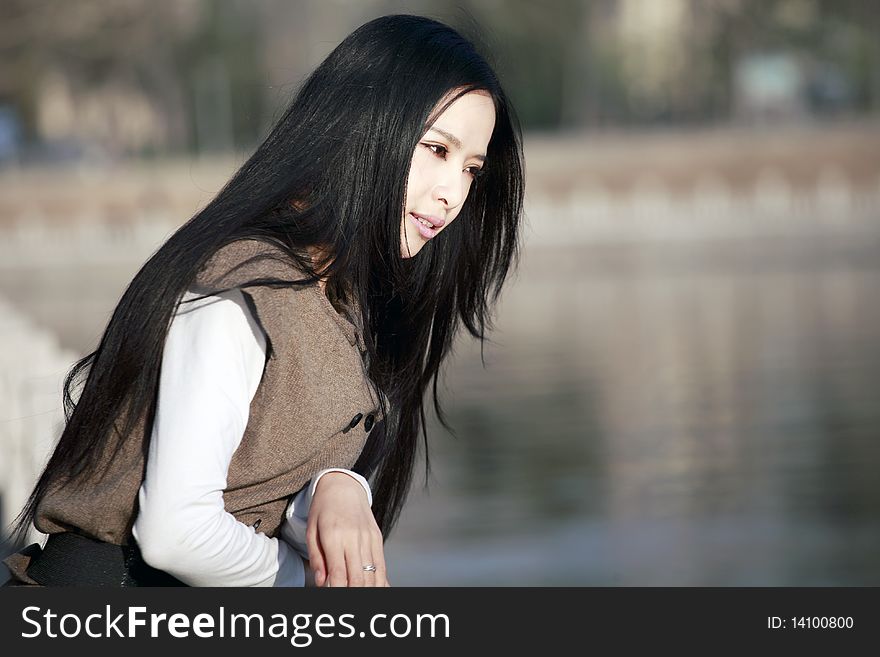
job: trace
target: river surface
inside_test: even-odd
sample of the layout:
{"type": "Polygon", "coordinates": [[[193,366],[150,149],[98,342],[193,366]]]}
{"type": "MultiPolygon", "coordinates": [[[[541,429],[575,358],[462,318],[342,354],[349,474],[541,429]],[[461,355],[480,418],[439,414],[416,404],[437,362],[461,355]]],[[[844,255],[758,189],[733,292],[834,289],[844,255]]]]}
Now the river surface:
{"type": "MultiPolygon", "coordinates": [[[[506,287],[482,367],[478,343],[460,339],[443,381],[442,398],[457,439],[430,423],[431,475],[427,491],[421,460],[410,500],[385,552],[393,585],[767,585],[879,585],[880,575],[880,240],[860,238],[849,243],[751,241],[677,245],[538,247],[526,250],[518,276],[506,287]]],[[[60,336],[62,346],[84,353],[95,341],[136,265],[67,268],[60,262],[54,267],[4,271],[0,293],[60,336]]]]}
{"type": "Polygon", "coordinates": [[[387,544],[391,583],[447,585],[664,585],[778,586],[880,585],[880,250],[876,239],[858,243],[749,243],[528,251],[519,278],[505,294],[483,370],[477,345],[463,341],[446,379],[447,408],[458,439],[433,429],[432,475],[425,493],[423,468],[398,532],[387,544]]]}

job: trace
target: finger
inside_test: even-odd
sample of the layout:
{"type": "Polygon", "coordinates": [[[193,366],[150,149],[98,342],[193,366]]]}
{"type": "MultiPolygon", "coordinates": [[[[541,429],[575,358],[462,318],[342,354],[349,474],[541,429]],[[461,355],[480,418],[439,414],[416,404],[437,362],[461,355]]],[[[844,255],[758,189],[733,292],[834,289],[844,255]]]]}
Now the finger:
{"type": "Polygon", "coordinates": [[[348,570],[348,587],[363,587],[367,585],[366,574],[362,566],[370,562],[364,560],[362,556],[364,552],[358,545],[357,549],[346,551],[346,563],[348,570]]]}
{"type": "Polygon", "coordinates": [[[345,587],[350,585],[347,565],[345,553],[341,545],[334,540],[328,545],[323,545],[326,559],[327,586],[334,587],[345,587]]]}
{"type": "Polygon", "coordinates": [[[382,534],[377,530],[372,537],[372,563],[376,566],[374,586],[379,587],[383,587],[387,586],[387,570],[384,555],[384,550],[382,534]]]}
{"type": "Polygon", "coordinates": [[[317,587],[324,586],[326,579],[326,568],[323,556],[319,551],[313,552],[310,548],[309,553],[310,558],[309,560],[311,567],[314,580],[314,585],[317,587]]]}
{"type": "Polygon", "coordinates": [[[316,587],[324,586],[327,580],[326,573],[326,562],[317,538],[317,534],[310,525],[306,534],[310,565],[312,569],[316,587]]]}
{"type": "Polygon", "coordinates": [[[368,545],[361,553],[361,569],[363,573],[364,585],[366,587],[373,587],[378,586],[376,577],[377,571],[367,570],[364,567],[368,565],[374,565],[376,564],[368,545]]]}

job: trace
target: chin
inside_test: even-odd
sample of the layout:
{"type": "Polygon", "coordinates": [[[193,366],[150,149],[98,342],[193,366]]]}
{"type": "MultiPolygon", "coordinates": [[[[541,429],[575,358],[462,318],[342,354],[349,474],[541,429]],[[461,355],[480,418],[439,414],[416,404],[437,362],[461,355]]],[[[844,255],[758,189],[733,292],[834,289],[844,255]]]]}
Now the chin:
{"type": "Polygon", "coordinates": [[[407,243],[401,243],[401,257],[404,259],[417,256],[424,246],[426,242],[418,235],[414,236],[406,235],[407,243]],[[410,252],[407,254],[407,244],[408,243],[410,252]]]}

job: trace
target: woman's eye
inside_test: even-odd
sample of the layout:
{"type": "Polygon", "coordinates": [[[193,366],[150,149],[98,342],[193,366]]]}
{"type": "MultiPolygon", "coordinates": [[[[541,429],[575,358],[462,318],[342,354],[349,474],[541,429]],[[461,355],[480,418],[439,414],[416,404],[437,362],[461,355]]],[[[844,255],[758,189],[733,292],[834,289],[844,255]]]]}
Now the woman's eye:
{"type": "Polygon", "coordinates": [[[427,144],[422,144],[430,150],[436,155],[440,157],[445,159],[445,155],[446,155],[448,151],[444,146],[436,144],[429,144],[425,143],[427,144]]]}
{"type": "MultiPolygon", "coordinates": [[[[439,144],[425,143],[421,144],[428,149],[439,158],[445,160],[449,150],[444,146],[439,144]]],[[[481,166],[470,166],[465,169],[465,172],[475,179],[481,176],[484,172],[481,166]]]]}

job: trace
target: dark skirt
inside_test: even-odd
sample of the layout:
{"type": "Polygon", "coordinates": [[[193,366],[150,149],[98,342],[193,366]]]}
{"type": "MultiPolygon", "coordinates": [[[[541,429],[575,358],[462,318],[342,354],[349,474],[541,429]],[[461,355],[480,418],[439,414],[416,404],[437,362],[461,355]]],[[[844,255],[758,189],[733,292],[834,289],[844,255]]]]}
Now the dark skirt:
{"type": "Polygon", "coordinates": [[[11,578],[4,586],[72,586],[95,587],[165,586],[187,586],[164,571],[153,568],[144,562],[136,545],[114,545],[71,532],[64,532],[50,535],[43,548],[36,542],[2,560],[10,570],[11,578]]]}

